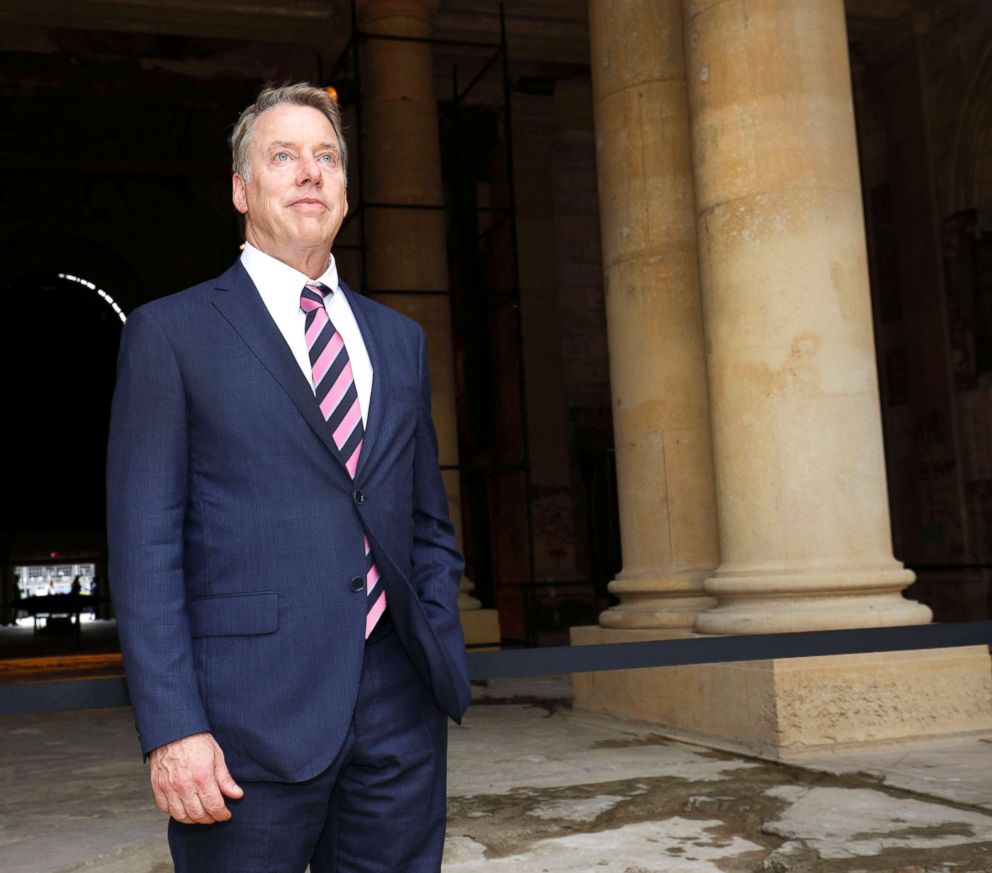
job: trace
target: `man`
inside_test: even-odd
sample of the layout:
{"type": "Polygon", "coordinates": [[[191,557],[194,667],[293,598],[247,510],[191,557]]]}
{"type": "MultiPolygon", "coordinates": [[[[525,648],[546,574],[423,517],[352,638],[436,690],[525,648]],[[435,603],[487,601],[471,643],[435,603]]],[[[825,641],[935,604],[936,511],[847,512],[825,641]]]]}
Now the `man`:
{"type": "Polygon", "coordinates": [[[351,292],[338,278],[331,248],[346,212],[345,149],[337,107],[323,90],[301,84],[264,90],[239,119],[232,137],[234,205],[245,219],[246,244],[240,259],[216,279],[137,307],[124,325],[111,419],[107,474],[109,568],[130,695],[157,805],[169,815],[169,844],[179,873],[291,873],[337,871],[438,871],[444,836],[447,715],[459,723],[471,696],[456,599],[463,567],[448,516],[432,422],[424,331],[414,321],[351,292]]]}

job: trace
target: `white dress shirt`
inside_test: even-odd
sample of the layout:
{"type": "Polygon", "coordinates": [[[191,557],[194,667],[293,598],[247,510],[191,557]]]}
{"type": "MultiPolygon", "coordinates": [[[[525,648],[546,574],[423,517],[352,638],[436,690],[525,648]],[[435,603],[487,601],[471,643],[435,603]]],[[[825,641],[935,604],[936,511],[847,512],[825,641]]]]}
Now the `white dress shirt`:
{"type": "Polygon", "coordinates": [[[332,290],[323,299],[329,319],[340,334],[349,357],[361,411],[363,426],[366,425],[373,378],[372,365],[358,325],[344,292],[339,286],[335,260],[331,254],[327,269],[319,278],[312,279],[281,261],[259,250],[246,241],[240,260],[260,293],[263,301],[314,391],[312,370],[305,338],[305,314],[300,305],[301,294],[306,283],[313,281],[321,283],[332,290]]]}

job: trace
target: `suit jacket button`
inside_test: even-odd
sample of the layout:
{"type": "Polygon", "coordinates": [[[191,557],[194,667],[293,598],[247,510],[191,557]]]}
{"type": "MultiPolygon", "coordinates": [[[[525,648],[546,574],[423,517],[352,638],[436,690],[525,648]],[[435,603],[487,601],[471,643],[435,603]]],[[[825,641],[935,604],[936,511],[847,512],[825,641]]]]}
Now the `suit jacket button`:
{"type": "Polygon", "coordinates": [[[362,491],[359,489],[354,491],[354,499],[356,504],[363,504],[365,500],[365,497],[362,491]]]}
{"type": "Polygon", "coordinates": [[[357,576],[352,578],[351,582],[351,586],[352,590],[356,592],[361,591],[365,588],[365,581],[361,576],[357,576]]]}

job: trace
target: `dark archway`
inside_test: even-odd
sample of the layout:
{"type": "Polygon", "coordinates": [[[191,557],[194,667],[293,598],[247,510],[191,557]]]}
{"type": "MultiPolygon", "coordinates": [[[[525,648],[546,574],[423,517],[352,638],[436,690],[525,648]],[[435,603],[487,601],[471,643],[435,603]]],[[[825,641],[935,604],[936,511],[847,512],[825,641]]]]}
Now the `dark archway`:
{"type": "Polygon", "coordinates": [[[9,534],[102,532],[105,516],[104,478],[108,421],[115,376],[116,359],[123,323],[121,309],[108,293],[83,277],[63,272],[28,274],[5,282],[0,289],[3,303],[2,364],[6,378],[6,416],[5,489],[0,530],[9,534]]]}

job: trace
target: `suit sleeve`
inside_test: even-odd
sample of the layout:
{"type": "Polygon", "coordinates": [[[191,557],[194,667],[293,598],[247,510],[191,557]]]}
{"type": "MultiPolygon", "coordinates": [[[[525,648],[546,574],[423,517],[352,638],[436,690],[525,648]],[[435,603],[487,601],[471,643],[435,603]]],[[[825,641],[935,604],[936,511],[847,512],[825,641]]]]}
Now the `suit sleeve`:
{"type": "Polygon", "coordinates": [[[412,571],[415,590],[421,593],[421,604],[431,623],[450,644],[451,665],[462,675],[455,677],[463,713],[468,706],[471,694],[458,601],[465,561],[459,550],[448,511],[447,496],[439,464],[437,440],[431,412],[431,390],[424,331],[418,327],[420,396],[416,434],[413,492],[413,536],[412,571]]]}
{"type": "Polygon", "coordinates": [[[128,687],[143,754],[173,740],[210,729],[199,691],[194,667],[191,631],[186,606],[183,561],[183,537],[188,485],[188,421],[185,391],[175,353],[158,319],[144,307],[138,307],[127,319],[122,335],[111,413],[106,474],[108,569],[128,687]]]}

